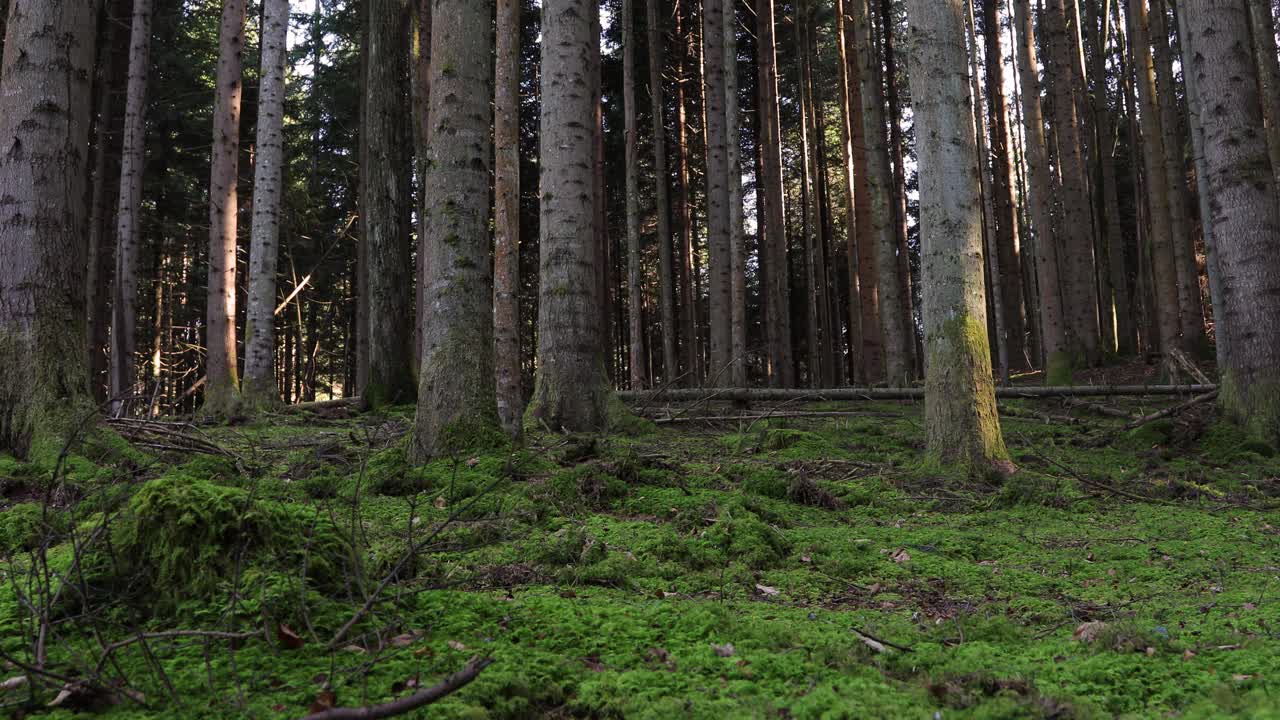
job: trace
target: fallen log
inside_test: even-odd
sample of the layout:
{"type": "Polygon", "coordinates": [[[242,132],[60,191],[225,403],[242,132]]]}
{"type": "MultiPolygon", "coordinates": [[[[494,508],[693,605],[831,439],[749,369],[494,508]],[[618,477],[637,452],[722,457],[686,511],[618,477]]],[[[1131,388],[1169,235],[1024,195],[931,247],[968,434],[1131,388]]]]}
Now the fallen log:
{"type": "Polygon", "coordinates": [[[1148,414],[1129,423],[1125,426],[1125,430],[1133,430],[1155,421],[1175,415],[1202,403],[1216,399],[1218,395],[1217,389],[1197,396],[1185,402],[1169,408],[1148,414]]]}
{"type": "MultiPolygon", "coordinates": [[[[907,388],[835,388],[818,390],[763,388],[675,388],[658,391],[618,391],[617,396],[625,402],[651,402],[663,400],[681,402],[725,401],[744,402],[785,401],[864,401],[887,400],[921,400],[925,398],[924,388],[907,388]]],[[[1104,386],[1057,386],[996,387],[995,391],[998,398],[1041,398],[1130,396],[1173,396],[1202,394],[1214,391],[1218,388],[1212,385],[1108,385],[1104,386]]]]}

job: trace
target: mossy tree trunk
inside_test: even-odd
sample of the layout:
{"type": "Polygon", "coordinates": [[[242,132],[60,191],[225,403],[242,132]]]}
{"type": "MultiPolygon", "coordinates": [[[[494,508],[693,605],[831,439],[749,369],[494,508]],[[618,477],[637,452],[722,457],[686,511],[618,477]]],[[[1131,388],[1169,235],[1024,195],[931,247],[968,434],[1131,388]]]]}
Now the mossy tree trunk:
{"type": "Polygon", "coordinates": [[[1056,252],[1057,241],[1051,211],[1053,194],[1045,134],[1034,27],[1028,0],[1013,0],[1014,20],[1017,30],[1016,60],[1020,84],[1023,129],[1025,138],[1024,151],[1030,190],[1029,207],[1033,227],[1037,285],[1039,289],[1041,343],[1044,356],[1045,381],[1049,385],[1066,385],[1072,382],[1073,365],[1068,345],[1059,268],[1056,252]]]}
{"type": "Polygon", "coordinates": [[[965,28],[966,0],[907,0],[912,31],[910,84],[914,103],[921,184],[921,223],[926,361],[926,431],[930,451],[945,462],[958,464],[976,471],[1012,471],[999,426],[987,331],[983,273],[982,209],[976,174],[979,166],[972,102],[964,74],[955,70],[966,65],[965,28]]]}
{"type": "Polygon", "coordinates": [[[369,375],[362,395],[367,406],[374,407],[413,400],[415,389],[414,347],[415,339],[413,312],[410,214],[412,206],[410,182],[412,137],[409,82],[409,9],[405,0],[369,0],[369,22],[368,61],[363,131],[368,135],[362,209],[366,217],[367,264],[364,272],[368,298],[369,375]]]}
{"type": "Polygon", "coordinates": [[[213,417],[226,417],[239,411],[241,401],[237,363],[236,320],[236,273],[240,112],[242,89],[242,57],[244,46],[246,0],[224,0],[219,35],[219,51],[216,80],[210,191],[210,209],[205,398],[202,412],[213,417]]]}
{"type": "Polygon", "coordinates": [[[5,31],[5,51],[0,69],[0,236],[0,449],[24,457],[57,456],[75,413],[91,409],[85,341],[83,239],[86,228],[85,153],[89,136],[97,5],[89,0],[30,0],[11,7],[5,31]]]}
{"type": "Polygon", "coordinates": [[[523,404],[520,339],[519,291],[520,217],[519,97],[521,31],[520,16],[521,0],[498,0],[497,15],[495,91],[495,224],[494,289],[495,363],[498,416],[505,430],[513,437],[520,437],[523,404]]]}
{"type": "Polygon", "coordinates": [[[1280,212],[1275,201],[1275,179],[1269,159],[1256,67],[1249,47],[1247,0],[1185,0],[1178,8],[1185,16],[1192,82],[1204,135],[1205,166],[1210,194],[1211,228],[1216,258],[1210,269],[1218,271],[1222,302],[1215,310],[1219,330],[1227,344],[1227,351],[1220,354],[1222,383],[1221,404],[1234,420],[1271,443],[1280,443],[1280,212]]]}
{"type": "Polygon", "coordinates": [[[589,75],[592,55],[598,53],[599,37],[592,29],[599,10],[594,0],[544,0],[542,21],[541,136],[540,182],[541,186],[539,332],[535,389],[527,417],[532,423],[555,430],[592,431],[607,428],[608,391],[605,377],[600,313],[595,290],[597,273],[594,225],[594,133],[590,119],[596,116],[589,75]]]}
{"type": "Polygon", "coordinates": [[[490,133],[493,72],[490,44],[494,6],[492,0],[434,0],[428,155],[424,179],[426,250],[425,300],[430,322],[423,323],[423,356],[412,454],[418,461],[491,443],[501,434],[497,411],[493,348],[493,308],[488,224],[489,208],[490,133]]]}
{"type": "Polygon", "coordinates": [[[245,333],[245,369],[242,392],[246,406],[255,409],[271,408],[281,403],[275,376],[275,336],[276,274],[284,167],[284,113],[286,56],[289,21],[289,0],[264,0],[258,118],[248,296],[245,333]]]}

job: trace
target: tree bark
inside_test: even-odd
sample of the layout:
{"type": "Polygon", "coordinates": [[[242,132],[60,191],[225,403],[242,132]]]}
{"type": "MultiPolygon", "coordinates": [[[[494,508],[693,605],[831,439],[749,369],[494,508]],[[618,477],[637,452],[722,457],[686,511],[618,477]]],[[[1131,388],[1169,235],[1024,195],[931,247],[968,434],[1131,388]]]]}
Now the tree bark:
{"type": "Polygon", "coordinates": [[[634,22],[635,10],[633,0],[623,0],[621,11],[623,67],[623,92],[625,147],[625,202],[627,245],[627,276],[629,335],[629,365],[630,385],[632,389],[643,389],[647,383],[643,313],[643,293],[640,225],[637,113],[635,91],[635,50],[636,40],[634,22]]]}
{"type": "Polygon", "coordinates": [[[649,87],[653,128],[653,141],[657,234],[659,245],[659,306],[663,352],[663,380],[668,383],[679,376],[679,363],[677,354],[675,297],[676,291],[673,263],[670,192],[666,142],[665,107],[662,73],[665,54],[659,16],[659,0],[645,0],[648,53],[649,87]]]}
{"type": "Polygon", "coordinates": [[[1139,100],[1141,105],[1142,145],[1149,227],[1150,251],[1154,302],[1160,350],[1167,353],[1180,347],[1180,325],[1178,282],[1173,246],[1173,231],[1166,160],[1164,140],[1150,39],[1146,0],[1129,0],[1130,39],[1139,100]]]}
{"type": "Polygon", "coordinates": [[[88,385],[84,308],[84,234],[86,222],[84,149],[88,144],[95,44],[95,3],[84,0],[33,0],[11,7],[5,31],[5,51],[0,69],[0,216],[0,322],[0,449],[52,467],[74,428],[92,408],[88,385]]]}
{"type": "Polygon", "coordinates": [[[1151,34],[1155,49],[1154,61],[1157,75],[1169,202],[1170,207],[1171,239],[1177,282],[1182,349],[1198,357],[1207,352],[1199,275],[1186,200],[1187,194],[1184,154],[1185,137],[1182,128],[1182,118],[1179,110],[1173,70],[1166,8],[1163,0],[1152,0],[1150,19],[1151,34]]]}
{"type": "Polygon", "coordinates": [[[1031,219],[1035,234],[1034,242],[1041,315],[1041,329],[1046,385],[1071,384],[1073,370],[1063,306],[1063,292],[1056,251],[1058,245],[1051,212],[1053,196],[1042,109],[1035,36],[1028,0],[1013,0],[1016,27],[1018,31],[1016,54],[1021,93],[1026,162],[1029,174],[1031,219]]]}
{"type": "Polygon", "coordinates": [[[426,260],[428,255],[425,205],[428,199],[422,194],[421,178],[425,176],[429,136],[429,101],[431,86],[430,72],[431,66],[432,0],[411,0],[415,22],[411,89],[413,102],[416,173],[419,180],[418,217],[415,283],[415,321],[414,368],[420,368],[424,339],[423,335],[426,322],[426,288],[421,280],[427,275],[426,260]]]}
{"type": "Polygon", "coordinates": [[[867,0],[852,0],[850,7],[852,11],[851,24],[859,58],[859,79],[862,109],[862,119],[867,160],[868,195],[870,200],[871,235],[873,239],[878,280],[879,306],[887,379],[891,385],[907,384],[913,375],[912,351],[914,337],[908,312],[909,287],[904,287],[898,268],[899,245],[891,207],[893,181],[885,135],[886,123],[882,95],[875,70],[878,64],[871,40],[867,0]]]}
{"type": "Polygon", "coordinates": [[[257,409],[270,408],[281,403],[274,376],[276,283],[284,168],[284,123],[285,77],[289,20],[289,0],[263,0],[262,48],[258,114],[248,298],[245,329],[245,371],[242,391],[245,405],[257,409]]]}
{"type": "Polygon", "coordinates": [[[965,66],[965,0],[907,0],[911,26],[911,81],[921,182],[921,221],[926,359],[926,429],[929,451],[946,462],[957,464],[979,473],[995,469],[1007,474],[1013,471],[1000,430],[987,336],[986,305],[983,288],[982,211],[975,174],[979,165],[973,109],[964,75],[954,70],[965,66]]]}
{"type": "Polygon", "coordinates": [[[992,195],[997,233],[996,242],[1006,342],[1011,370],[1026,369],[1026,313],[1022,290],[1020,243],[1017,210],[1014,194],[1014,172],[1008,102],[1005,91],[1004,55],[1000,37],[1000,14],[1001,0],[982,0],[984,49],[986,59],[985,78],[988,120],[991,132],[992,195]]]}
{"type": "Polygon", "coordinates": [[[394,403],[412,401],[415,392],[414,345],[417,334],[408,320],[413,314],[410,214],[412,204],[410,182],[410,154],[405,151],[413,145],[408,83],[409,79],[408,7],[404,0],[369,0],[369,56],[364,130],[367,134],[367,160],[363,204],[367,219],[368,261],[365,280],[368,292],[369,378],[361,396],[368,406],[376,408],[394,403]]]}
{"type": "Polygon", "coordinates": [[[677,0],[675,11],[677,41],[679,45],[677,56],[677,81],[676,88],[678,172],[680,187],[680,316],[683,369],[686,379],[684,384],[697,385],[702,377],[699,359],[697,327],[697,297],[694,286],[693,212],[690,188],[688,116],[686,102],[687,66],[691,59],[692,32],[686,37],[681,0],[677,0]]]}
{"type": "Polygon", "coordinates": [[[725,80],[724,23],[724,6],[729,0],[704,0],[702,21],[705,111],[706,119],[706,187],[709,299],[708,314],[710,358],[708,381],[713,385],[722,385],[731,380],[732,342],[732,267],[728,173],[727,109],[725,80]]]}
{"type": "Polygon", "coordinates": [[[494,302],[496,397],[498,417],[503,427],[511,437],[518,439],[521,433],[523,404],[519,300],[520,278],[520,197],[519,94],[521,37],[520,0],[498,0],[497,15],[495,89],[495,164],[494,181],[495,211],[494,302]]]}
{"type": "Polygon", "coordinates": [[[1216,262],[1210,269],[1218,271],[1223,303],[1217,310],[1218,330],[1227,340],[1220,403],[1231,418],[1270,443],[1280,442],[1280,262],[1280,212],[1275,201],[1275,177],[1270,166],[1256,66],[1248,47],[1248,13],[1245,0],[1185,0],[1178,9],[1185,14],[1190,63],[1203,128],[1216,262]]]}
{"type": "Polygon", "coordinates": [[[500,434],[494,366],[492,271],[489,253],[489,182],[491,143],[491,90],[494,76],[490,46],[494,8],[491,0],[433,0],[431,87],[427,171],[423,179],[427,257],[424,284],[431,321],[423,326],[423,351],[412,457],[421,461],[478,447],[491,446],[500,434]]]}
{"type": "Polygon", "coordinates": [[[1257,61],[1263,117],[1266,123],[1269,156],[1277,181],[1280,186],[1280,64],[1275,36],[1275,21],[1270,1],[1257,0],[1249,3],[1253,45],[1257,61]]]}
{"type": "Polygon", "coordinates": [[[766,293],[767,301],[766,334],[769,351],[769,380],[772,387],[793,387],[795,383],[791,341],[789,277],[787,256],[786,211],[783,181],[782,148],[778,101],[777,48],[775,29],[774,0],[758,0],[756,5],[759,60],[758,100],[761,110],[761,132],[759,140],[763,157],[760,199],[764,205],[765,218],[761,248],[761,266],[766,269],[766,293]]]}
{"type": "Polygon", "coordinates": [[[823,387],[824,368],[821,332],[821,283],[820,262],[821,224],[818,211],[817,174],[818,139],[814,121],[812,94],[811,59],[811,45],[808,39],[812,22],[812,15],[807,0],[800,0],[794,21],[799,97],[801,160],[801,198],[806,298],[806,367],[809,386],[815,388],[823,387]]]}
{"type": "Polygon", "coordinates": [[[596,265],[594,249],[594,208],[593,129],[583,119],[595,116],[588,74],[592,55],[599,52],[599,36],[591,31],[599,10],[594,0],[543,0],[541,99],[541,182],[539,344],[535,387],[529,418],[551,430],[592,431],[608,427],[607,409],[611,395],[607,388],[599,335],[599,310],[593,289],[595,276],[603,270],[596,265]]]}
{"type": "Polygon", "coordinates": [[[207,311],[206,370],[205,398],[203,412],[214,417],[227,417],[239,411],[241,401],[237,368],[236,317],[236,261],[238,204],[239,126],[242,89],[242,62],[246,0],[224,0],[219,36],[219,51],[214,108],[213,151],[211,166],[209,272],[207,311]]]}
{"type": "Polygon", "coordinates": [[[724,58],[724,83],[726,170],[727,195],[730,286],[730,378],[733,385],[747,385],[746,259],[745,223],[742,178],[741,143],[741,122],[738,71],[736,0],[724,0],[722,39],[724,58]]]}

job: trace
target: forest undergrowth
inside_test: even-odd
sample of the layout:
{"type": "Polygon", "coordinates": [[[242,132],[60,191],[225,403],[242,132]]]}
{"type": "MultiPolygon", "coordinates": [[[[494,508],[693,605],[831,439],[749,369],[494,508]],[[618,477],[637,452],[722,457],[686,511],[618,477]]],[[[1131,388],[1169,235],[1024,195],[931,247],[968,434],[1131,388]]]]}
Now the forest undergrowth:
{"type": "MultiPolygon", "coordinates": [[[[913,718],[1280,717],[1280,457],[1218,420],[1211,403],[1129,431],[1124,419],[1054,400],[1002,402],[1002,421],[1019,473],[1008,479],[954,477],[923,456],[921,406],[907,403],[812,404],[752,410],[766,419],[698,420],[692,411],[631,437],[531,436],[523,448],[456,457],[413,468],[403,458],[413,408],[362,416],[342,407],[271,416],[240,425],[113,424],[130,446],[111,433],[75,448],[57,469],[0,458],[0,705],[15,717],[66,718],[89,712],[115,718],[300,717],[329,708],[377,705],[431,685],[476,657],[492,661],[472,683],[415,716],[438,718],[611,717],[913,718]],[[845,415],[785,417],[801,410],[845,415]]],[[[1136,415],[1180,401],[1107,401],[1109,408],[1136,415]]]]}

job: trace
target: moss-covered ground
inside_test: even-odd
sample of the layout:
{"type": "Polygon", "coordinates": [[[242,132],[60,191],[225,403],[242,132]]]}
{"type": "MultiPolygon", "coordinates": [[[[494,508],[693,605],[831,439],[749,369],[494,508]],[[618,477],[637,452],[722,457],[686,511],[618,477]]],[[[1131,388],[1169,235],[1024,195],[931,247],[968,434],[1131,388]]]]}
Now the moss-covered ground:
{"type": "MultiPolygon", "coordinates": [[[[121,460],[77,456],[56,485],[44,470],[0,458],[0,647],[10,659],[30,663],[37,606],[53,617],[47,670],[67,677],[90,678],[106,643],[176,628],[266,633],[250,639],[157,638],[123,647],[102,663],[95,685],[132,691],[84,693],[50,707],[58,688],[0,690],[0,705],[31,716],[70,717],[86,705],[111,718],[298,717],[329,703],[352,706],[383,702],[437,681],[477,654],[495,661],[473,684],[417,716],[437,718],[616,717],[641,718],[901,718],[1280,717],[1280,460],[1203,409],[1129,433],[1118,420],[1043,401],[1002,403],[1004,433],[1020,472],[1009,479],[955,477],[924,459],[921,407],[908,404],[808,405],[804,409],[857,415],[673,423],[636,437],[529,437],[526,447],[410,467],[403,449],[411,407],[375,415],[273,415],[253,424],[200,430],[228,456],[155,451],[121,460]],[[396,566],[396,579],[333,652],[325,646],[396,566]],[[39,577],[73,578],[62,598],[41,601],[39,577]]],[[[1,661],[0,681],[24,671],[1,661]]]]}

